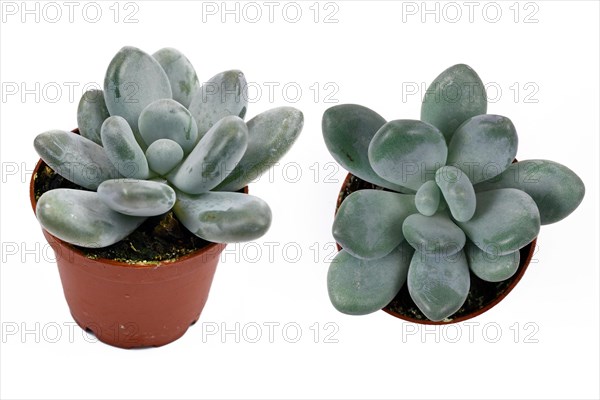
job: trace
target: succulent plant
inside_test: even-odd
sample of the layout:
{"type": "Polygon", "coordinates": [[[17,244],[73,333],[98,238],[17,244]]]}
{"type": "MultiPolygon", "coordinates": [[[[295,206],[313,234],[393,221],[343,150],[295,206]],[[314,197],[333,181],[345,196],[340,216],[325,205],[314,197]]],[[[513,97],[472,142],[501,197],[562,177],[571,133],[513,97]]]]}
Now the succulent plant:
{"type": "Polygon", "coordinates": [[[392,301],[405,283],[415,304],[428,319],[440,322],[458,311],[466,300],[470,287],[470,272],[485,281],[498,282],[510,278],[519,267],[519,250],[535,239],[542,225],[559,221],[576,209],[584,197],[584,184],[575,173],[563,165],[548,160],[529,160],[514,162],[518,145],[517,132],[512,122],[506,117],[488,114],[484,85],[476,72],[467,65],[459,64],[446,69],[430,85],[422,102],[421,120],[396,120],[387,122],[375,112],[363,106],[351,104],[337,105],[325,111],[322,123],[323,134],[328,149],[337,162],[357,177],[378,186],[384,190],[358,190],[346,197],[337,212],[333,225],[333,235],[342,249],[331,263],[327,278],[329,296],[335,308],[344,313],[357,315],[371,313],[384,307],[392,301]]]}
{"type": "Polygon", "coordinates": [[[149,217],[163,214],[172,209],[179,221],[196,236],[212,242],[235,242],[251,240],[263,235],[271,225],[270,207],[261,199],[238,191],[255,179],[290,148],[301,131],[303,124],[303,113],[291,107],[279,107],[259,114],[246,123],[243,119],[247,109],[247,83],[242,72],[235,70],[221,72],[201,86],[191,62],[177,50],[168,47],[150,55],[134,47],[124,47],[114,57],[108,67],[104,81],[104,90],[91,90],[84,93],[78,107],[77,116],[80,135],[65,131],[53,130],[39,134],[34,141],[35,149],[48,166],[83,189],[54,189],[43,194],[38,200],[36,214],[41,225],[54,236],[73,244],[85,247],[105,247],[124,239],[149,217]]]}

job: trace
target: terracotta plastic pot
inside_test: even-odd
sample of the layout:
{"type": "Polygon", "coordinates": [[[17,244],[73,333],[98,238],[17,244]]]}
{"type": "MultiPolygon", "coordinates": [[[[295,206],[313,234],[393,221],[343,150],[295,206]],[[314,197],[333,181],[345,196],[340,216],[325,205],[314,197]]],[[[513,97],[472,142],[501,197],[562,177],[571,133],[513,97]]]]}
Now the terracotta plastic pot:
{"type": "MultiPolygon", "coordinates": [[[[495,283],[483,281],[470,272],[471,283],[470,291],[464,305],[454,314],[443,321],[435,322],[428,320],[412,300],[408,291],[407,285],[404,285],[394,300],[382,310],[398,318],[414,323],[438,325],[461,322],[477,316],[489,310],[505,298],[514,288],[523,276],[535,252],[537,238],[520,250],[520,264],[516,273],[510,278],[504,281],[495,283]]],[[[351,174],[348,174],[340,191],[336,208],[336,213],[345,198],[353,192],[358,190],[375,188],[375,186],[351,174]]],[[[338,251],[342,248],[338,245],[338,251]]]]}
{"type": "MultiPolygon", "coordinates": [[[[42,229],[44,235],[55,253],[65,297],[73,317],[80,327],[93,333],[102,342],[122,348],[161,346],[179,339],[199,318],[207,299],[220,255],[227,245],[213,243],[197,251],[172,261],[149,265],[145,264],[130,264],[107,259],[90,259],[74,246],[59,239],[42,229]]],[[[39,170],[47,165],[40,159],[33,173],[30,186],[31,204],[35,214],[36,204],[34,186],[39,170]]]]}

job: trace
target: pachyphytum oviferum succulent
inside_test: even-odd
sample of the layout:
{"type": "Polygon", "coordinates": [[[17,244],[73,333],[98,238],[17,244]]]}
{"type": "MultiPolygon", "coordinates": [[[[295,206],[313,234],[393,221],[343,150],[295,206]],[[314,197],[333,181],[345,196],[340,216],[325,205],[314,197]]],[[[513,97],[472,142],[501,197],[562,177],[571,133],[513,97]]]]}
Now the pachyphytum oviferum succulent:
{"type": "Polygon", "coordinates": [[[160,215],[172,209],[181,223],[195,235],[212,242],[235,242],[252,240],[264,234],[271,224],[270,207],[261,198],[238,192],[287,152],[303,127],[303,113],[291,107],[280,107],[262,113],[245,123],[243,119],[247,109],[247,83],[242,72],[235,70],[220,73],[201,86],[191,62],[182,54],[173,48],[161,49],[151,56],[134,47],[124,47],[113,58],[106,73],[103,90],[92,90],[85,93],[80,101],[77,114],[80,135],[60,130],[46,131],[35,138],[34,146],[41,158],[57,173],[87,190],[55,189],[44,193],[38,200],[36,214],[42,226],[53,235],[67,242],[84,247],[104,247],[116,243],[134,231],[147,217],[160,215]]]}
{"type": "Polygon", "coordinates": [[[389,190],[359,190],[349,195],[340,206],[333,223],[333,236],[343,248],[331,263],[327,278],[329,295],[334,306],[341,312],[355,315],[371,313],[384,307],[393,300],[405,283],[414,302],[426,317],[433,321],[441,321],[455,313],[465,303],[470,287],[470,271],[483,280],[497,282],[510,278],[519,267],[519,250],[535,239],[541,226],[561,220],[577,208],[584,196],[584,184],[576,174],[563,165],[548,160],[529,160],[513,163],[517,152],[518,140],[515,128],[507,117],[487,114],[487,101],[484,86],[478,75],[467,65],[459,64],[445,70],[430,85],[423,100],[420,120],[398,120],[387,122],[379,115],[366,107],[350,104],[334,106],[323,113],[322,130],[327,147],[337,162],[357,177],[389,190]]]}

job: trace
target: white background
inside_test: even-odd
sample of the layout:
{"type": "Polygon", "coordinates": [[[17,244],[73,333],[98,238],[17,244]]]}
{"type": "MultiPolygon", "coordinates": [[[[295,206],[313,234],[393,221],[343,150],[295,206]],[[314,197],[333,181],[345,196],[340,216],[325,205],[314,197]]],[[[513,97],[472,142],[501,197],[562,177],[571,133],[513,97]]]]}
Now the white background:
{"type": "Polygon", "coordinates": [[[129,3],[99,2],[84,9],[84,2],[26,3],[35,14],[25,14],[21,1],[2,3],[1,50],[2,264],[1,271],[1,397],[6,398],[415,398],[597,398],[599,394],[598,124],[599,96],[599,3],[548,1],[483,3],[359,2],[297,3],[303,15],[294,24],[296,5],[255,3],[250,7],[231,2],[225,7],[240,10],[222,22],[222,2],[204,3],[204,14],[202,2],[135,1],[129,3]],[[151,53],[166,46],[179,48],[194,64],[202,82],[225,69],[240,68],[263,94],[250,104],[248,117],[275,106],[292,105],[304,111],[305,125],[300,140],[269,176],[251,185],[251,192],[267,200],[275,216],[271,231],[255,243],[229,247],[217,271],[211,294],[200,320],[180,340],[159,349],[126,351],[95,342],[72,324],[53,259],[29,205],[28,189],[30,174],[38,158],[31,143],[37,134],[50,129],[73,129],[76,125],[76,106],[85,83],[101,83],[110,58],[124,45],[133,45],[151,53]],[[361,318],[338,314],[328,300],[325,278],[333,241],[330,231],[337,193],[346,172],[335,168],[322,140],[320,124],[323,111],[336,103],[358,103],[371,107],[388,119],[419,118],[420,96],[408,90],[432,81],[442,70],[456,63],[469,63],[491,88],[488,112],[510,116],[520,135],[518,159],[545,158],[567,165],[586,182],[586,198],[569,218],[542,229],[533,263],[515,290],[498,306],[467,324],[430,330],[395,319],[381,311],[361,318]],[[238,322],[240,335],[221,335],[223,328],[235,331],[238,322]],[[257,326],[262,327],[262,338],[253,344],[257,326]],[[268,323],[278,323],[270,341],[268,323]],[[292,343],[298,326],[302,331],[297,343],[292,343]],[[263,18],[253,24],[258,6],[263,18]],[[277,85],[270,99],[267,85],[277,85]]]}

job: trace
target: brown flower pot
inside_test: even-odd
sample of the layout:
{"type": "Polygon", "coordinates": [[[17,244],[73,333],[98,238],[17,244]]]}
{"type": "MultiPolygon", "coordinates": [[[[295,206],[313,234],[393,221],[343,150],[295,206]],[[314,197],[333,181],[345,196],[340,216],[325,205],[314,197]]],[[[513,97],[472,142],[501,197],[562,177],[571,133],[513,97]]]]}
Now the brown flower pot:
{"type": "MultiPolygon", "coordinates": [[[[461,322],[475,317],[487,311],[504,299],[517,284],[523,276],[535,252],[537,238],[529,244],[520,250],[520,264],[516,273],[510,278],[504,281],[495,283],[483,281],[472,273],[470,273],[471,285],[468,297],[462,307],[454,314],[443,321],[435,322],[427,319],[412,300],[408,291],[407,285],[404,285],[395,298],[382,310],[400,319],[415,323],[438,325],[461,322]]],[[[336,213],[344,199],[355,191],[363,189],[373,189],[378,187],[349,173],[346,178],[340,191],[336,208],[336,213]]],[[[338,245],[338,251],[342,248],[338,245]]]]}
{"type": "MultiPolygon", "coordinates": [[[[226,245],[213,243],[197,251],[172,261],[155,264],[132,264],[106,259],[92,259],[87,257],[76,247],[59,239],[42,229],[45,237],[54,251],[65,296],[72,315],[80,327],[93,333],[102,342],[122,348],[161,346],[177,340],[197,321],[206,302],[219,258],[226,245]]],[[[30,200],[35,214],[36,204],[34,185],[40,169],[46,165],[41,159],[33,172],[30,187],[30,200]]]]}

